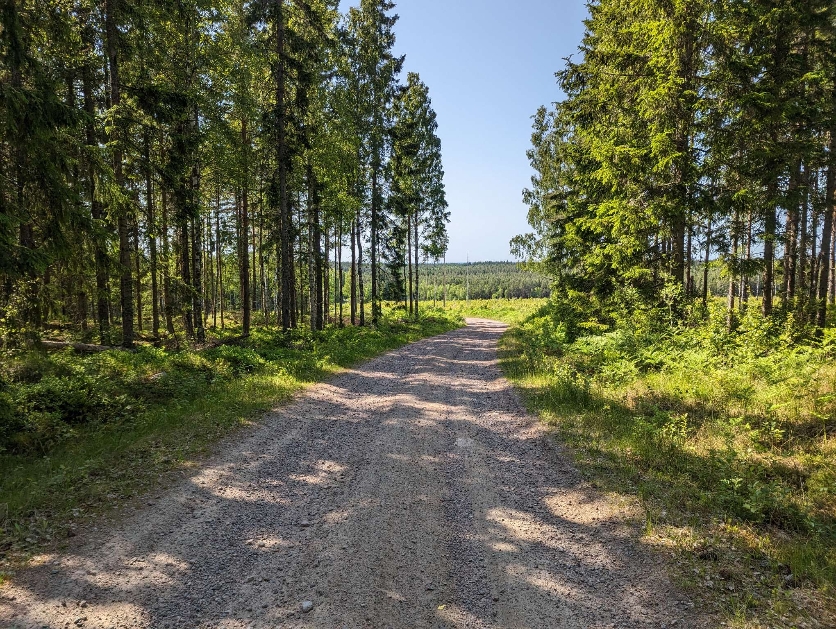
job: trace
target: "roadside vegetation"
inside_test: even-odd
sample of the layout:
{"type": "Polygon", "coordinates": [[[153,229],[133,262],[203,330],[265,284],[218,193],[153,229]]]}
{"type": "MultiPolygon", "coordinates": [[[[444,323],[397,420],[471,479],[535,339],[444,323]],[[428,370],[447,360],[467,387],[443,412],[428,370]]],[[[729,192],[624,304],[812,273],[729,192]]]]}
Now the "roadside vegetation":
{"type": "Polygon", "coordinates": [[[604,487],[635,496],[645,509],[647,540],[678,549],[686,579],[729,613],[728,625],[746,627],[836,627],[836,460],[833,442],[836,410],[836,307],[836,197],[835,2],[646,1],[599,0],[590,3],[579,55],[567,58],[557,73],[561,99],[535,113],[529,158],[534,174],[524,195],[531,231],[511,240],[512,253],[553,280],[550,305],[515,328],[506,340],[507,368],[530,402],[576,450],[581,466],[604,487]]]}
{"type": "MultiPolygon", "coordinates": [[[[0,575],[36,549],[59,545],[83,522],[123,505],[160,485],[166,475],[193,467],[218,440],[311,383],[323,380],[341,369],[413,341],[459,327],[461,319],[434,311],[416,321],[403,319],[391,312],[375,327],[330,327],[316,334],[304,329],[285,332],[270,328],[256,328],[249,338],[221,346],[171,351],[144,345],[131,352],[115,350],[88,355],[79,355],[71,349],[50,353],[31,350],[6,352],[0,366],[0,575]]],[[[236,329],[227,329],[230,340],[235,338],[236,329]]]]}
{"type": "Polygon", "coordinates": [[[829,627],[836,616],[836,384],[836,337],[829,327],[821,340],[776,317],[765,318],[757,307],[748,307],[733,330],[727,327],[727,312],[720,301],[686,308],[674,318],[666,308],[644,306],[627,291],[622,294],[621,307],[593,308],[588,297],[577,295],[552,302],[519,321],[533,306],[521,301],[520,316],[496,314],[516,324],[503,340],[503,364],[510,378],[521,389],[531,410],[540,414],[575,452],[579,467],[601,489],[631,498],[643,508],[645,542],[674,551],[682,566],[680,578],[727,614],[730,627],[829,627]]]}
{"type": "Polygon", "coordinates": [[[482,300],[464,300],[448,302],[445,311],[454,317],[468,317],[489,319],[511,324],[520,323],[548,304],[548,299],[484,299],[482,300]]]}

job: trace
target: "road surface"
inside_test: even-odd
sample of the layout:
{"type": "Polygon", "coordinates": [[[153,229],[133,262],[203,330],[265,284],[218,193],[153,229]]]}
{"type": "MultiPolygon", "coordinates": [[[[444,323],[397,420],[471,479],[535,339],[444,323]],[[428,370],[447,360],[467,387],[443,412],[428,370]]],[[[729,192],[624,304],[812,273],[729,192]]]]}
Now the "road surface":
{"type": "Polygon", "coordinates": [[[670,584],[662,557],[640,541],[636,527],[620,508],[586,484],[558,445],[526,411],[497,366],[496,346],[504,325],[471,319],[468,327],[397,350],[312,388],[292,403],[269,414],[257,426],[239,433],[198,471],[107,530],[82,532],[68,553],[40,559],[0,592],[0,627],[299,628],[648,628],[701,626],[691,603],[670,584]]]}

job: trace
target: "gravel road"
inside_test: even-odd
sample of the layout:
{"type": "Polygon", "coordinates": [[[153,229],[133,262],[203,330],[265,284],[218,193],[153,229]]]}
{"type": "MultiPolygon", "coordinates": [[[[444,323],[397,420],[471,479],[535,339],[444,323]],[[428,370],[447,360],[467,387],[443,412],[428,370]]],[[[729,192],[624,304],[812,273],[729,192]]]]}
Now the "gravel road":
{"type": "Polygon", "coordinates": [[[622,510],[586,484],[542,426],[527,413],[497,366],[496,347],[504,325],[473,319],[466,328],[407,346],[316,386],[232,440],[200,470],[106,531],[84,531],[66,554],[41,558],[0,592],[0,627],[299,628],[647,628],[703,626],[692,604],[674,588],[656,551],[638,541],[638,532],[622,510]]]}

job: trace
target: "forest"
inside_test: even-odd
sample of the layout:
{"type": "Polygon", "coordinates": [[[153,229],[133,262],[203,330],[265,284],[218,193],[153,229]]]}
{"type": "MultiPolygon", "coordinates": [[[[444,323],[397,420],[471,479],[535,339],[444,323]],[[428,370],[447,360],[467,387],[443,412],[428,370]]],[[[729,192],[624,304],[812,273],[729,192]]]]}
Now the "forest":
{"type": "Polygon", "coordinates": [[[673,550],[682,568],[681,576],[727,619],[722,625],[742,628],[829,626],[836,615],[836,453],[832,435],[836,427],[835,318],[836,274],[836,4],[828,0],[697,0],[689,2],[598,0],[591,2],[582,45],[556,74],[563,99],[536,112],[528,156],[535,174],[525,195],[532,232],[512,239],[513,253],[554,280],[550,302],[526,317],[510,317],[514,326],[504,342],[506,371],[529,402],[575,452],[578,464],[596,485],[635,501],[643,517],[647,543],[673,550]]]}
{"type": "Polygon", "coordinates": [[[565,290],[589,292],[602,299],[630,291],[648,299],[670,296],[708,300],[710,268],[720,268],[725,279],[729,325],[750,300],[750,284],[758,277],[763,297],[759,304],[765,316],[791,317],[799,324],[811,323],[821,330],[827,325],[827,305],[834,297],[834,201],[836,194],[834,67],[834,10],[831,2],[741,2],[733,0],[701,0],[694,2],[625,2],[607,0],[593,3],[579,57],[569,59],[556,78],[567,97],[552,109],[542,108],[536,114],[530,159],[536,174],[525,194],[535,232],[513,239],[515,253],[541,261],[565,290]]]}
{"type": "Polygon", "coordinates": [[[336,0],[105,0],[0,0],[0,584],[12,554],[64,538],[80,505],[109,505],[111,496],[136,495],[162,474],[200,456],[217,440],[302,387],[379,353],[459,324],[444,315],[418,317],[419,266],[445,258],[449,217],[437,119],[427,86],[417,73],[403,71],[405,57],[394,54],[398,17],[390,0],[363,0],[341,14],[336,0]],[[402,301],[410,316],[383,303],[383,299],[402,301]]]}
{"type": "Polygon", "coordinates": [[[384,288],[395,298],[414,302],[413,278],[419,261],[442,259],[447,247],[447,208],[437,124],[428,89],[415,72],[400,80],[404,58],[394,54],[396,16],[388,0],[365,0],[342,16],[332,0],[284,0],[277,2],[149,0],[65,1],[4,0],[0,19],[0,333],[4,347],[16,347],[56,331],[105,345],[205,343],[207,329],[224,325],[226,312],[234,311],[246,336],[254,323],[292,329],[305,320],[317,331],[329,320],[362,325],[379,319],[384,288]],[[329,295],[345,295],[333,312],[329,295]]]}
{"type": "Polygon", "coordinates": [[[527,299],[549,297],[552,279],[541,273],[510,262],[476,262],[472,263],[421,264],[419,268],[421,283],[419,287],[421,301],[435,304],[443,304],[447,301],[498,299],[527,299]]]}

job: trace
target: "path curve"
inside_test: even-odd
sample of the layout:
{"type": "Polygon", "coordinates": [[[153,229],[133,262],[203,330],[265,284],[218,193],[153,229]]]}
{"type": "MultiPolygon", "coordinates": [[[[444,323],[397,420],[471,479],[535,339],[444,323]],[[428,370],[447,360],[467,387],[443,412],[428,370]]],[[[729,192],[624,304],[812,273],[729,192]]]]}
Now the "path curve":
{"type": "Polygon", "coordinates": [[[638,543],[636,532],[619,510],[588,486],[538,421],[527,414],[497,364],[496,347],[505,325],[470,319],[468,327],[396,350],[312,388],[294,402],[271,413],[255,428],[241,434],[200,470],[110,531],[82,534],[76,547],[23,572],[10,587],[0,590],[0,626],[27,629],[36,627],[261,628],[273,627],[338,628],[645,628],[701,626],[691,604],[673,588],[655,551],[638,543]],[[313,610],[302,612],[302,601],[313,602],[313,610]]]}

